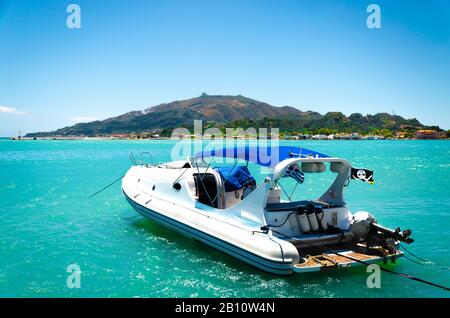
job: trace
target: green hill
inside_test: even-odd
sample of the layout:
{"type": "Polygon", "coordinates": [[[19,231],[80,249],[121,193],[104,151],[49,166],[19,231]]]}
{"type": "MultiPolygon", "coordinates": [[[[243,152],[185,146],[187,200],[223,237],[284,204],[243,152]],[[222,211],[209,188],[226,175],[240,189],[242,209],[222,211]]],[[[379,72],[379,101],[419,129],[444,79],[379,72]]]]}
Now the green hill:
{"type": "Polygon", "coordinates": [[[244,128],[253,127],[278,127],[281,132],[292,133],[322,133],[326,134],[343,132],[376,133],[387,135],[395,131],[408,131],[412,132],[422,128],[431,128],[438,129],[438,127],[428,127],[423,125],[416,119],[405,119],[400,116],[395,116],[385,113],[364,116],[358,113],[352,114],[348,117],[339,112],[330,112],[324,115],[311,111],[303,112],[296,108],[287,106],[277,107],[252,99],[242,96],[211,95],[203,94],[199,97],[157,105],[141,111],[132,111],[119,116],[100,121],[81,123],[49,132],[40,132],[27,134],[26,137],[71,136],[98,136],[116,134],[142,133],[158,130],[163,135],[169,135],[172,129],[178,127],[192,128],[194,119],[200,119],[204,121],[204,126],[215,126],[223,129],[227,127],[240,127],[244,128]]]}

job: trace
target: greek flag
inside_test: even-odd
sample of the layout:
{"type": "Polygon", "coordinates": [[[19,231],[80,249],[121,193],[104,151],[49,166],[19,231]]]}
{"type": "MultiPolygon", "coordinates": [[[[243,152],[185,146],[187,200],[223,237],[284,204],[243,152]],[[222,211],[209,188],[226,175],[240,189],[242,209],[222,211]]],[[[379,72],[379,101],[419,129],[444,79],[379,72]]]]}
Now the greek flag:
{"type": "Polygon", "coordinates": [[[300,170],[297,164],[293,164],[295,165],[291,165],[286,171],[283,177],[291,177],[297,181],[299,183],[303,183],[304,181],[304,175],[300,170]]]}

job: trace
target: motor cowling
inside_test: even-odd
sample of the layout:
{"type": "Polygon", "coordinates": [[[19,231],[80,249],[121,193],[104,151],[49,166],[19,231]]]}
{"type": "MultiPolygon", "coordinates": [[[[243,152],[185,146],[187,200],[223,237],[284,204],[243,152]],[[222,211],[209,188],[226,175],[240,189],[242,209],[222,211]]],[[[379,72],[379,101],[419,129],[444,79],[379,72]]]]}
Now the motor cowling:
{"type": "Polygon", "coordinates": [[[354,214],[350,224],[349,230],[353,235],[355,239],[355,240],[359,240],[364,239],[368,236],[371,230],[373,224],[377,223],[375,217],[368,212],[364,211],[359,211],[354,214]]]}

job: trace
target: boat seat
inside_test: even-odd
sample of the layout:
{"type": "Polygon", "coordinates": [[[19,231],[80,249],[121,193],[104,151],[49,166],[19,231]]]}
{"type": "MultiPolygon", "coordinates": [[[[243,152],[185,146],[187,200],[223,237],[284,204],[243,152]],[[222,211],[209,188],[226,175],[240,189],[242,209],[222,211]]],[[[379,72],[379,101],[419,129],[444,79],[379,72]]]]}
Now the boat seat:
{"type": "Polygon", "coordinates": [[[333,206],[324,202],[312,201],[303,200],[303,201],[284,202],[278,203],[267,203],[266,206],[266,210],[271,212],[275,212],[292,211],[299,207],[303,207],[309,204],[313,204],[316,208],[326,208],[333,207],[333,206]]]}
{"type": "Polygon", "coordinates": [[[211,173],[195,173],[193,174],[196,192],[196,196],[198,197],[198,202],[217,208],[218,204],[217,195],[219,191],[217,181],[215,174],[211,173]]]}

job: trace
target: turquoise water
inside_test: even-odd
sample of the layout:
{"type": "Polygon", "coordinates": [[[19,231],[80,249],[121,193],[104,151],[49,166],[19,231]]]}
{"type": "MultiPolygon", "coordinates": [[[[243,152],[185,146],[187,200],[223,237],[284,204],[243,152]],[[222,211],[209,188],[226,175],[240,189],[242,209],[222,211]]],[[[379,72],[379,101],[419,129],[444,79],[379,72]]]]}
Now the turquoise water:
{"type": "MultiPolygon", "coordinates": [[[[124,200],[119,183],[91,199],[86,197],[122,175],[130,165],[128,152],[152,151],[155,162],[168,160],[173,145],[172,141],[18,141],[0,140],[0,297],[256,297],[449,297],[450,293],[382,272],[380,289],[370,289],[365,285],[368,275],[363,267],[343,271],[279,277],[262,272],[217,251],[153,224],[135,213],[124,200]],[[66,288],[67,266],[74,263],[81,267],[81,289],[66,288]]],[[[438,264],[420,266],[405,259],[400,260],[391,268],[450,286],[450,270],[441,264],[450,264],[450,194],[450,141],[307,141],[300,144],[318,151],[348,159],[356,166],[375,170],[376,185],[371,185],[355,181],[347,188],[346,199],[352,211],[367,210],[375,214],[380,223],[390,227],[399,226],[412,229],[416,242],[409,246],[410,250],[438,264]]]]}

